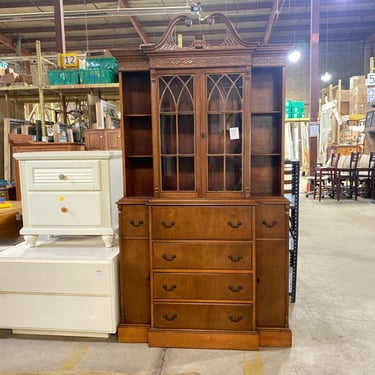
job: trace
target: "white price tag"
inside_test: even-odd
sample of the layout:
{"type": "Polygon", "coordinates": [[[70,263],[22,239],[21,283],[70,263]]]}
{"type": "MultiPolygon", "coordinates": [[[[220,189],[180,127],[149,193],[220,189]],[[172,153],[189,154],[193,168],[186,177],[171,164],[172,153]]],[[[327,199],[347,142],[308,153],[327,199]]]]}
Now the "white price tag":
{"type": "Polygon", "coordinates": [[[232,127],[234,128],[230,128],[230,140],[235,140],[240,138],[239,135],[239,128],[237,127],[232,127]]]}

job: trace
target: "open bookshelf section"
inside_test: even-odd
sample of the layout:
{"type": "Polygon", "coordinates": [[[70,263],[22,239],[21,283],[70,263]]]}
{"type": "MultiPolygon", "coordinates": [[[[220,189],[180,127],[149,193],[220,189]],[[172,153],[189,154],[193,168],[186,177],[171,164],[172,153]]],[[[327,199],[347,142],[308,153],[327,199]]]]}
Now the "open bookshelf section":
{"type": "Polygon", "coordinates": [[[125,152],[125,167],[126,173],[125,178],[126,196],[151,196],[153,193],[153,168],[152,145],[152,131],[151,108],[150,85],[150,74],[146,71],[132,71],[130,72],[122,72],[121,80],[123,92],[123,128],[126,135],[124,148],[125,152]]]}
{"type": "Polygon", "coordinates": [[[280,182],[282,176],[281,169],[281,165],[283,158],[283,119],[282,84],[283,76],[281,67],[266,67],[264,68],[253,68],[252,73],[251,108],[251,193],[255,196],[264,195],[279,196],[282,192],[282,186],[280,182]]]}

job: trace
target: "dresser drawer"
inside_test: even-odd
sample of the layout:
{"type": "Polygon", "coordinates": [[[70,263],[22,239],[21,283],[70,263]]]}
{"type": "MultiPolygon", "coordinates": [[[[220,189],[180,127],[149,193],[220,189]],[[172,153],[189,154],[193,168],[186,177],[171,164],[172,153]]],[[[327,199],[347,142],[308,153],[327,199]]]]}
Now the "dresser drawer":
{"type": "Polygon", "coordinates": [[[160,303],[158,302],[154,304],[154,324],[155,328],[184,329],[223,330],[250,330],[254,329],[253,324],[253,309],[251,304],[239,304],[235,305],[225,304],[199,304],[193,303],[189,304],[183,303],[160,303]]]}
{"type": "MultiPolygon", "coordinates": [[[[67,262],[60,260],[38,260],[32,259],[29,261],[20,262],[4,261],[0,262],[0,281],[1,289],[0,294],[16,293],[49,294],[107,295],[111,293],[112,288],[115,281],[112,266],[108,263],[90,263],[84,260],[78,260],[67,262]]],[[[56,248],[57,255],[61,251],[57,246],[56,248]]]]}
{"type": "Polygon", "coordinates": [[[243,300],[252,301],[252,274],[239,274],[217,273],[207,274],[185,273],[154,273],[153,277],[154,285],[154,299],[197,299],[204,300],[243,300]]]}
{"type": "Polygon", "coordinates": [[[152,233],[154,239],[195,239],[240,240],[251,240],[252,236],[251,217],[251,206],[169,206],[167,207],[152,207],[152,233]]]}
{"type": "MultiPolygon", "coordinates": [[[[68,227],[99,226],[105,224],[109,225],[109,220],[105,220],[108,216],[102,215],[104,208],[101,201],[101,196],[100,192],[84,192],[79,193],[73,192],[52,192],[46,193],[30,192],[27,199],[29,217],[27,217],[28,226],[35,226],[54,227],[59,226],[68,227]],[[92,208],[95,201],[95,209],[92,208]],[[108,223],[103,222],[108,221],[108,223]]],[[[107,210],[111,209],[106,207],[107,210]]]]}
{"type": "Polygon", "coordinates": [[[275,204],[276,205],[268,204],[270,205],[262,204],[256,207],[256,222],[255,226],[257,238],[285,238],[288,233],[288,228],[286,227],[288,218],[287,209],[285,205],[275,204]]]}
{"type": "Polygon", "coordinates": [[[211,242],[200,243],[174,242],[153,242],[153,265],[154,269],[172,269],[217,269],[240,270],[252,270],[252,243],[245,241],[231,241],[211,242]]]}
{"type": "Polygon", "coordinates": [[[26,176],[28,189],[39,191],[57,191],[72,190],[76,191],[81,190],[97,190],[101,189],[100,169],[100,164],[99,160],[71,160],[67,161],[61,160],[37,160],[28,162],[30,164],[26,170],[26,176]]]}
{"type": "Polygon", "coordinates": [[[148,237],[148,213],[147,206],[143,205],[123,205],[121,212],[121,228],[123,237],[148,237]]]}

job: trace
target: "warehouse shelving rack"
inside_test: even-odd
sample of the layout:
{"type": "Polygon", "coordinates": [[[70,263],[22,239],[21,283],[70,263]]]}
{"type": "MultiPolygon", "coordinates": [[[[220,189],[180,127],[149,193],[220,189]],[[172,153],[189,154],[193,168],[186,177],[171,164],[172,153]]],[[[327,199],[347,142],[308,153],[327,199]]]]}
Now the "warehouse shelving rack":
{"type": "Polygon", "coordinates": [[[292,304],[296,299],[297,268],[298,250],[299,224],[299,207],[300,173],[300,164],[299,160],[285,160],[284,176],[284,191],[285,197],[289,199],[290,203],[289,216],[289,254],[290,258],[289,279],[289,292],[292,304]]]}

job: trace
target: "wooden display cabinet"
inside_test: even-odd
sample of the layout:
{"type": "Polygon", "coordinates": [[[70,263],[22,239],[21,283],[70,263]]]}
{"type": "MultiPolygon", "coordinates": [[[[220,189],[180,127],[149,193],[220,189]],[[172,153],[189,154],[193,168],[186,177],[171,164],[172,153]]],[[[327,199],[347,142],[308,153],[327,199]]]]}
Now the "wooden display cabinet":
{"type": "Polygon", "coordinates": [[[85,129],[85,150],[121,150],[122,146],[121,145],[121,133],[120,129],[85,129]]]}
{"type": "Polygon", "coordinates": [[[120,69],[120,94],[122,109],[124,197],[118,203],[120,219],[120,259],[121,319],[118,332],[120,342],[148,342],[149,346],[231,349],[256,349],[260,346],[291,346],[291,332],[288,325],[288,202],[283,196],[283,138],[285,59],[289,46],[262,46],[242,40],[224,15],[216,14],[211,16],[227,25],[228,37],[220,44],[207,44],[200,34],[189,46],[178,46],[174,35],[188,17],[180,16],[173,20],[160,42],[136,52],[125,51],[116,55],[120,69]]]}

